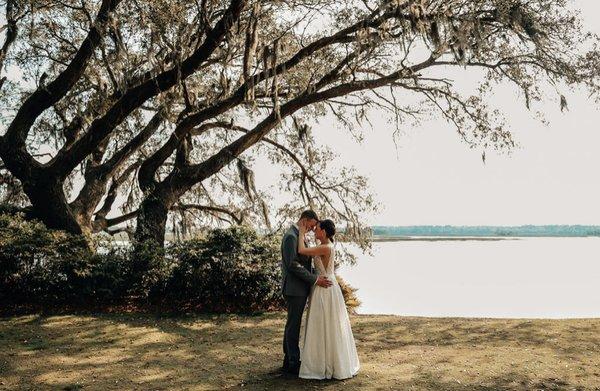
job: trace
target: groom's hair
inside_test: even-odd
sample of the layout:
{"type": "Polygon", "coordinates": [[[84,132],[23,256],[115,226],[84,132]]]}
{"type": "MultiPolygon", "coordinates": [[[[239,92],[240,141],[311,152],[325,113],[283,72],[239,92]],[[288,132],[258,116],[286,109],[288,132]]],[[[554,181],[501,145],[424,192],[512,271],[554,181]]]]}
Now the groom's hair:
{"type": "Polygon", "coordinates": [[[308,209],[310,210],[305,210],[301,213],[300,218],[301,219],[305,218],[308,219],[313,219],[318,221],[319,219],[315,211],[308,209]]]}

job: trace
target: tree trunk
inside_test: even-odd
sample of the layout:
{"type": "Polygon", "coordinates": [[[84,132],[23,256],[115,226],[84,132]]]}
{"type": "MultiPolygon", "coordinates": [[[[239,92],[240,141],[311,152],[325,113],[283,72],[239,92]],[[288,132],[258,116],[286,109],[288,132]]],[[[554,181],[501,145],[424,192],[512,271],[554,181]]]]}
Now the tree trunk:
{"type": "Polygon", "coordinates": [[[80,226],[84,232],[93,233],[93,216],[94,212],[102,198],[106,189],[104,183],[96,183],[92,186],[87,186],[87,182],[86,184],[75,201],[70,204],[71,209],[80,226]]]}
{"type": "Polygon", "coordinates": [[[63,189],[63,183],[59,179],[48,176],[43,175],[29,179],[22,182],[24,191],[29,198],[32,205],[31,212],[32,217],[36,218],[42,221],[48,228],[66,231],[73,234],[83,234],[84,232],[77,219],[73,213],[66,199],[63,189]]]}
{"type": "Polygon", "coordinates": [[[172,205],[171,198],[167,192],[156,190],[144,198],[138,209],[137,222],[134,239],[137,244],[151,243],[160,247],[164,247],[166,225],[169,209],[172,205]]]}
{"type": "Polygon", "coordinates": [[[64,179],[56,175],[51,171],[41,166],[28,152],[24,145],[19,146],[8,140],[0,137],[0,156],[6,167],[22,184],[23,190],[28,197],[32,205],[28,210],[28,217],[39,219],[49,228],[63,230],[73,234],[82,234],[83,231],[68,203],[63,190],[64,179]]]}
{"type": "Polygon", "coordinates": [[[143,276],[152,270],[161,263],[164,253],[165,230],[171,199],[167,194],[156,190],[144,198],[138,209],[137,222],[136,230],[134,235],[131,277],[133,290],[143,294],[147,294],[143,276]]]}

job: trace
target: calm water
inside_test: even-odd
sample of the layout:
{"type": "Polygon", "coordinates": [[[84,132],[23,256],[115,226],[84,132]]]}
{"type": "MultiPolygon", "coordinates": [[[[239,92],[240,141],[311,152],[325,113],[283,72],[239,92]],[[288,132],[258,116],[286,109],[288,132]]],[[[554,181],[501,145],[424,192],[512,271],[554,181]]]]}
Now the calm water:
{"type": "Polygon", "coordinates": [[[562,318],[591,317],[600,317],[600,238],[525,238],[513,240],[487,241],[410,241],[374,243],[373,256],[359,256],[359,262],[354,266],[342,266],[338,272],[352,285],[359,288],[358,295],[363,304],[358,312],[364,314],[391,314],[421,316],[562,318]]]}

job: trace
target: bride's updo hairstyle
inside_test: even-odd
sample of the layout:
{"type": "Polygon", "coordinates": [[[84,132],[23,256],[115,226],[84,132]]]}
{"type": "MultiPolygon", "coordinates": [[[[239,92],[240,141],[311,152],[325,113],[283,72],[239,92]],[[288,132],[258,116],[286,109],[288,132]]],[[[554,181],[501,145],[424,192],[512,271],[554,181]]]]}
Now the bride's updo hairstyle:
{"type": "Polygon", "coordinates": [[[321,220],[319,223],[319,227],[325,231],[327,238],[331,240],[333,243],[336,230],[335,225],[333,221],[329,219],[324,219],[326,220],[321,220]]]}

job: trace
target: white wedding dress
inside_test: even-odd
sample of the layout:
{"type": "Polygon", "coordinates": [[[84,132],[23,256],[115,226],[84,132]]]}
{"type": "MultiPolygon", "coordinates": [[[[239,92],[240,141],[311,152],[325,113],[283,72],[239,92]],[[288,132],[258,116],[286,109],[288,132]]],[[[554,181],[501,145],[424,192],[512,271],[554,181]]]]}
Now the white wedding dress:
{"type": "Polygon", "coordinates": [[[334,275],[335,250],[331,243],[331,252],[330,259],[325,270],[322,260],[315,256],[314,265],[319,274],[326,276],[334,284],[327,289],[316,285],[312,287],[304,330],[303,346],[301,348],[301,365],[298,377],[308,379],[343,379],[350,378],[358,373],[359,363],[356,347],[343,295],[334,275]]]}

